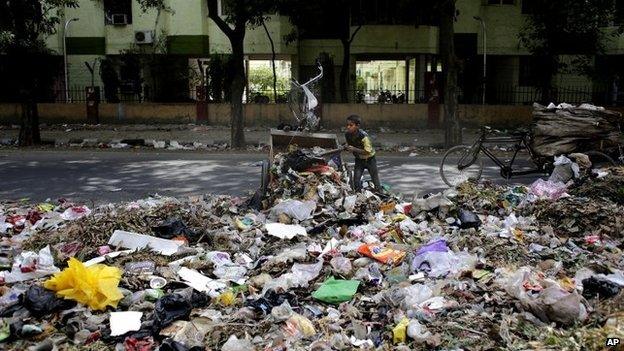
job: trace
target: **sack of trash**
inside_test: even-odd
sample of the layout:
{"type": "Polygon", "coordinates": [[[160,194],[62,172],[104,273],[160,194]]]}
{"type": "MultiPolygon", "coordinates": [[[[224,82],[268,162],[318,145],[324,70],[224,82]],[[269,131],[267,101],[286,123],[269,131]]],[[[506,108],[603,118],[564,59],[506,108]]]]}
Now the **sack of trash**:
{"type": "Polygon", "coordinates": [[[601,107],[585,104],[577,106],[566,104],[555,105],[551,104],[546,107],[536,103],[532,114],[533,120],[531,128],[531,148],[540,156],[549,157],[598,149],[603,143],[624,143],[624,139],[619,127],[623,122],[621,114],[618,112],[607,110],[601,107]]]}

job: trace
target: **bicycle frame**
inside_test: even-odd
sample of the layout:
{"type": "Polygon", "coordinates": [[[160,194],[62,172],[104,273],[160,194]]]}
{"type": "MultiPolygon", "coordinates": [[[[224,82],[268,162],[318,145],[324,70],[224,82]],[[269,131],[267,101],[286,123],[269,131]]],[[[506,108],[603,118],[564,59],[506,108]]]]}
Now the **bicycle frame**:
{"type": "Polygon", "coordinates": [[[501,176],[507,180],[514,176],[542,173],[545,171],[545,164],[538,163],[538,159],[531,148],[528,141],[528,135],[516,136],[489,136],[487,132],[483,131],[480,136],[471,147],[471,152],[458,161],[458,168],[461,170],[470,166],[476,161],[479,152],[482,152],[500,168],[501,176]],[[499,143],[513,144],[514,150],[512,158],[507,162],[503,162],[483,145],[499,143]],[[527,150],[530,158],[536,168],[522,171],[514,171],[513,166],[519,151],[524,149],[527,150]],[[471,160],[467,163],[463,162],[468,155],[471,155],[471,160]]]}

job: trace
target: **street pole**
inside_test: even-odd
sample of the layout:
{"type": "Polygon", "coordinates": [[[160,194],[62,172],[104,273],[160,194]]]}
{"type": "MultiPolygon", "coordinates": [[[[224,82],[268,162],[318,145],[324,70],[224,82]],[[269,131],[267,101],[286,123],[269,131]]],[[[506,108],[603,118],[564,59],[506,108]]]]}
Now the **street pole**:
{"type": "Polygon", "coordinates": [[[487,61],[487,43],[486,28],[485,21],[479,16],[474,16],[474,19],[480,21],[482,29],[483,45],[483,75],[482,80],[483,78],[482,85],[482,104],[485,105],[486,97],[486,83],[487,61]]]}
{"type": "Polygon", "coordinates": [[[73,18],[66,21],[64,26],[63,37],[63,47],[64,67],[64,71],[65,93],[65,98],[66,98],[65,102],[68,103],[69,101],[69,94],[68,77],[67,54],[66,36],[69,24],[74,21],[78,21],[80,19],[78,18],[73,18]]]}

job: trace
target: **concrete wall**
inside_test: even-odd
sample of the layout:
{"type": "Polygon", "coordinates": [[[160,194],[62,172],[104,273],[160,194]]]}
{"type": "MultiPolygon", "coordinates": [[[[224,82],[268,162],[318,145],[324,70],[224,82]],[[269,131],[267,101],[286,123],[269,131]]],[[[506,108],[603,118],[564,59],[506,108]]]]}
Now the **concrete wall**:
{"type": "Polygon", "coordinates": [[[458,115],[461,121],[463,127],[479,127],[485,125],[500,127],[513,127],[523,125],[527,125],[531,122],[532,106],[495,105],[460,105],[458,109],[458,115]]]}
{"type": "MultiPolygon", "coordinates": [[[[351,114],[358,114],[365,120],[365,128],[384,127],[394,129],[405,128],[410,129],[427,127],[428,105],[424,104],[324,104],[322,112],[322,125],[326,128],[339,128],[345,124],[345,118],[351,114]]],[[[100,104],[100,123],[138,124],[143,123],[196,123],[196,104],[157,104],[144,103],[140,104],[100,104]]],[[[458,111],[463,127],[477,127],[485,124],[504,128],[531,123],[531,106],[467,105],[460,105],[458,111]]],[[[293,123],[293,116],[287,104],[248,104],[243,106],[247,126],[276,126],[281,123],[293,123]]],[[[40,119],[42,123],[86,123],[86,108],[84,104],[39,104],[40,119]]],[[[230,106],[226,104],[208,104],[208,125],[228,125],[230,118],[230,106]]],[[[0,124],[19,124],[22,109],[19,104],[0,104],[0,124]]],[[[442,106],[439,117],[443,116],[442,106]]]]}

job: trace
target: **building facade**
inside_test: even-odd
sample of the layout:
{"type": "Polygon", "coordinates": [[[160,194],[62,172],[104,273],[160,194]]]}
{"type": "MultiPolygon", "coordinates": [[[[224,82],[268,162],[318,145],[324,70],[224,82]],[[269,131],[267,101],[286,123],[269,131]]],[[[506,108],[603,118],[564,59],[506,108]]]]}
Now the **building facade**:
{"type": "MultiPolygon", "coordinates": [[[[202,86],[218,72],[209,72],[211,64],[219,55],[231,52],[228,39],[209,18],[206,0],[168,1],[169,11],[142,10],[137,2],[132,0],[81,0],[78,8],[66,9],[58,33],[45,39],[49,48],[61,57],[66,44],[69,88],[77,102],[86,86],[93,85],[102,87],[102,95],[107,99],[182,101],[197,99],[196,86],[202,86]],[[67,32],[63,33],[64,22],[74,18],[79,19],[69,23],[67,32]]],[[[392,0],[361,1],[360,10],[365,13],[360,23],[352,23],[350,30],[356,34],[351,45],[351,67],[342,67],[343,51],[341,41],[326,30],[312,31],[295,39],[285,39],[294,29],[287,16],[271,15],[265,24],[274,43],[278,69],[280,95],[288,89],[288,78],[306,80],[315,74],[317,59],[331,63],[331,72],[326,72],[323,90],[336,90],[327,99],[337,99],[340,71],[347,68],[350,80],[349,101],[369,103],[388,102],[423,103],[441,94],[437,89],[443,68],[438,59],[438,28],[433,21],[403,24],[392,0]]],[[[462,67],[460,74],[461,103],[481,103],[484,81],[488,103],[528,104],[537,99],[533,62],[527,50],[520,45],[518,35],[526,19],[529,0],[458,0],[455,45],[462,67]],[[487,72],[483,80],[483,58],[485,52],[487,72]]],[[[596,59],[596,64],[613,70],[608,79],[597,82],[577,73],[561,73],[556,76],[556,85],[571,95],[560,97],[571,102],[596,100],[596,94],[607,94],[605,104],[618,89],[617,77],[624,77],[624,34],[608,42],[607,55],[596,59]]],[[[272,93],[266,83],[272,52],[269,39],[263,27],[248,29],[245,39],[246,66],[250,80],[246,95],[247,102],[272,93]]],[[[65,89],[63,78],[60,74],[56,88],[65,89]]]]}

